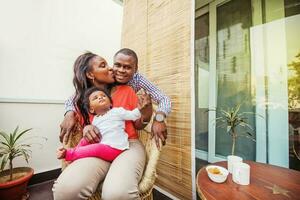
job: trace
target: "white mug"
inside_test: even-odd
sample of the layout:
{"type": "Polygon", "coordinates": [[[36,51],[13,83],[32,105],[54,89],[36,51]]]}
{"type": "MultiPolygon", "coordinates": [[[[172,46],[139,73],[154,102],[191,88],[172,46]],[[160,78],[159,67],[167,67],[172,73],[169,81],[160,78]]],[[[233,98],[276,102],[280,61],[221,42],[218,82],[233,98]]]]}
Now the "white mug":
{"type": "Polygon", "coordinates": [[[237,162],[233,164],[233,169],[232,178],[235,183],[242,185],[249,185],[250,183],[250,166],[248,164],[244,163],[239,163],[237,162]]]}
{"type": "Polygon", "coordinates": [[[228,156],[227,157],[227,165],[229,166],[227,166],[229,173],[233,173],[232,172],[233,163],[239,162],[237,163],[242,163],[243,159],[240,157],[232,155],[228,156]]]}

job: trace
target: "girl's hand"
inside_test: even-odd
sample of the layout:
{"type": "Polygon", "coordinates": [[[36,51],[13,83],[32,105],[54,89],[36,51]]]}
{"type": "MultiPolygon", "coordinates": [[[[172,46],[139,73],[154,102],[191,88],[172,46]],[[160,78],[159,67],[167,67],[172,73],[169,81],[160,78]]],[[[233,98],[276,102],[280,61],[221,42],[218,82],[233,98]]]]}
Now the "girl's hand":
{"type": "Polygon", "coordinates": [[[83,137],[90,143],[99,143],[100,139],[100,133],[97,127],[96,127],[92,125],[88,125],[84,127],[83,132],[83,137]]]}
{"type": "Polygon", "coordinates": [[[142,94],[138,96],[138,109],[140,110],[142,117],[144,121],[150,121],[152,114],[152,103],[150,95],[147,93],[143,92],[142,94]]]}
{"type": "Polygon", "coordinates": [[[58,147],[56,154],[57,152],[57,159],[64,159],[66,155],[66,149],[64,147],[60,147],[59,149],[58,147]]]}

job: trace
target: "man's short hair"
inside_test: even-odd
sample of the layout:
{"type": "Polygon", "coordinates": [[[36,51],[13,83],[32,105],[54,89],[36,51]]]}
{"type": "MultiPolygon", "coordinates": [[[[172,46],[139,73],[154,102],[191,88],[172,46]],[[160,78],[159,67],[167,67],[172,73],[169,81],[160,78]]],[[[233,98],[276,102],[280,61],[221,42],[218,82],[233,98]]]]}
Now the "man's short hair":
{"type": "Polygon", "coordinates": [[[137,54],[131,49],[127,48],[123,48],[121,49],[117,52],[115,53],[114,58],[119,54],[121,53],[122,54],[133,57],[135,59],[136,63],[137,66],[138,64],[138,59],[137,54]]]}

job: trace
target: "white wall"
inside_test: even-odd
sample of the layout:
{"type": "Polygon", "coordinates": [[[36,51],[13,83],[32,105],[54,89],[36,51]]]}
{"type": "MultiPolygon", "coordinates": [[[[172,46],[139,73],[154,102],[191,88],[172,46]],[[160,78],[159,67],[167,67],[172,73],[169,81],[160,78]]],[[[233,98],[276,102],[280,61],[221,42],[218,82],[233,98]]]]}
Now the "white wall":
{"type": "MultiPolygon", "coordinates": [[[[33,140],[29,140],[29,142],[37,142],[43,145],[42,149],[37,145],[33,145],[32,152],[33,150],[32,157],[29,164],[35,171],[37,173],[50,170],[55,169],[60,167],[60,162],[56,158],[56,148],[60,146],[58,138],[59,134],[59,124],[63,118],[63,114],[64,106],[61,104],[34,104],[12,103],[0,103],[0,111],[1,115],[0,126],[1,130],[9,133],[13,131],[18,124],[21,131],[29,128],[33,128],[30,135],[42,136],[47,137],[47,142],[39,137],[33,140]]],[[[27,166],[27,163],[23,159],[19,159],[14,162],[15,166],[27,166]]]]}
{"type": "Polygon", "coordinates": [[[42,99],[63,100],[73,91],[72,82],[72,66],[76,58],[84,51],[89,50],[97,53],[104,57],[111,64],[113,54],[120,48],[121,34],[122,12],[122,6],[111,0],[4,0],[0,0],[0,94],[0,98],[42,99]]]}
{"type": "MultiPolygon", "coordinates": [[[[72,77],[73,73],[72,68],[76,57],[87,50],[97,53],[107,59],[108,63],[112,64],[113,55],[120,47],[123,10],[121,5],[112,0],[24,0],[20,1],[14,0],[0,0],[0,125],[0,130],[11,131],[18,125],[22,128],[33,128],[33,133],[47,137],[48,141],[44,145],[43,149],[34,148],[33,157],[30,164],[38,173],[60,167],[60,162],[55,159],[55,151],[58,146],[59,125],[63,117],[64,110],[62,102],[73,93],[72,77]]],[[[23,161],[18,160],[15,165],[20,166],[24,165],[23,161]]]]}

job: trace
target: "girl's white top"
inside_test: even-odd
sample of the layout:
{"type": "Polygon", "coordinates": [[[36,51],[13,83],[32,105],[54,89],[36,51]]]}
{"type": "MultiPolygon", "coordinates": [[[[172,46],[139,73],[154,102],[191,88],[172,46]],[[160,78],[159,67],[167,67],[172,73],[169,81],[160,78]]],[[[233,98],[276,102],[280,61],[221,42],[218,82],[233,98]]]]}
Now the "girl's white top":
{"type": "Polygon", "coordinates": [[[125,120],[130,120],[134,121],[140,118],[141,117],[141,113],[140,112],[137,108],[131,111],[125,109],[121,107],[117,108],[113,108],[110,110],[105,114],[101,116],[95,116],[93,120],[92,124],[98,128],[102,137],[100,142],[101,144],[105,144],[117,149],[124,150],[129,148],[128,135],[125,131],[125,120]]]}

